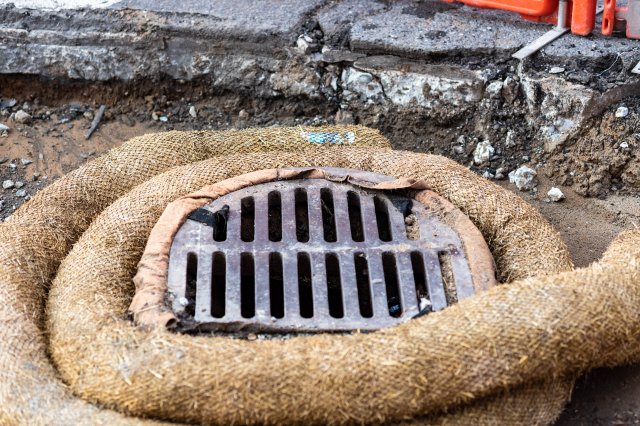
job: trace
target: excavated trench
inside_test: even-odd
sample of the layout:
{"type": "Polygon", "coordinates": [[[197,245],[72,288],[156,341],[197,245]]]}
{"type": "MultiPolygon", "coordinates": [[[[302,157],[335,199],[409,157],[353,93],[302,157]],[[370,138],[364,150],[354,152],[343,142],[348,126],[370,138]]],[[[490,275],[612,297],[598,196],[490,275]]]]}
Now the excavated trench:
{"type": "MultiPolygon", "coordinates": [[[[448,156],[504,187],[518,192],[527,202],[534,204],[561,233],[579,267],[599,258],[613,236],[640,223],[638,195],[640,191],[640,98],[632,96],[636,81],[616,81],[623,68],[601,64],[607,79],[581,83],[579,75],[566,78],[549,73],[549,66],[541,62],[525,68],[508,61],[489,67],[486,63],[463,64],[448,60],[433,64],[387,56],[335,58],[331,62],[307,60],[309,56],[296,54],[286,69],[266,70],[255,63],[247,68],[228,66],[227,71],[242,69],[241,77],[222,72],[183,81],[167,75],[127,81],[112,79],[96,81],[13,74],[0,75],[3,106],[0,119],[11,128],[0,138],[0,181],[11,180],[15,185],[0,192],[0,218],[4,219],[50,181],[118,145],[131,137],[155,131],[241,128],[286,125],[361,124],[380,129],[396,148],[448,156]],[[529,191],[518,191],[508,180],[508,173],[525,164],[538,171],[537,187],[529,191]],[[108,107],[97,131],[87,140],[84,136],[101,104],[108,107]],[[562,203],[549,203],[545,193],[553,186],[561,187],[567,198],[562,203]],[[20,123],[16,115],[21,110],[31,117],[20,123]]],[[[592,397],[591,382],[578,389],[573,416],[584,420],[584,400],[592,397]]],[[[636,370],[629,374],[631,386],[637,386],[636,370]]],[[[627,407],[619,401],[610,407],[627,407]]],[[[635,419],[633,411],[623,419],[635,419]]],[[[595,373],[597,378],[609,373],[595,373]]]]}

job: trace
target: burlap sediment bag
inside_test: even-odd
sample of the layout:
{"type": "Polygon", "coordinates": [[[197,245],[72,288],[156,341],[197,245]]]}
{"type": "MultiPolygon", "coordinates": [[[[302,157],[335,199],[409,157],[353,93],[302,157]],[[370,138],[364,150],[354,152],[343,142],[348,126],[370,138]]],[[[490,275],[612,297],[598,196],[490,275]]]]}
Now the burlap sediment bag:
{"type": "Polygon", "coordinates": [[[383,149],[387,142],[376,133],[360,128],[342,129],[294,129],[188,135],[175,133],[136,139],[48,187],[0,227],[0,293],[7,302],[0,309],[5,324],[0,341],[0,419],[6,423],[132,423],[144,417],[176,421],[211,423],[334,423],[398,421],[411,418],[426,423],[549,423],[557,416],[570,392],[571,378],[588,368],[635,360],[638,355],[638,270],[638,232],[619,237],[602,262],[588,269],[548,276],[571,267],[565,248],[552,228],[523,201],[443,157],[352,147],[359,145],[383,149]],[[139,330],[124,316],[135,290],[131,280],[151,229],[167,203],[205,185],[254,170],[292,166],[336,166],[370,170],[402,178],[420,179],[464,211],[478,227],[490,245],[503,281],[514,284],[501,286],[444,311],[393,328],[365,335],[302,337],[285,341],[256,341],[178,335],[162,329],[139,330]],[[43,303],[47,301],[49,343],[43,337],[43,303]],[[60,266],[48,298],[45,290],[60,266]],[[234,151],[261,153],[227,155],[234,151]],[[283,151],[270,153],[266,145],[283,151]],[[287,143],[273,144],[278,136],[287,143]],[[49,363],[49,352],[58,369],[49,363]],[[334,146],[341,141],[351,147],[334,146]]]}

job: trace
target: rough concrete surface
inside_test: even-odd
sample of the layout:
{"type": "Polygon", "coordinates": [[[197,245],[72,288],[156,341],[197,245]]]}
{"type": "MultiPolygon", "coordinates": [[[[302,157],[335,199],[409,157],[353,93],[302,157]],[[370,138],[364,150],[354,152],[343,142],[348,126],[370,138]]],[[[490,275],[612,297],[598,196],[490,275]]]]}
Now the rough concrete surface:
{"type": "MultiPolygon", "coordinates": [[[[92,2],[81,0],[0,1],[0,183],[10,179],[15,185],[0,191],[0,219],[5,217],[49,181],[129,138],[149,131],[354,122],[378,128],[399,148],[445,155],[515,191],[506,179],[510,173],[524,166],[536,171],[538,185],[519,194],[539,208],[560,231],[579,267],[596,260],[616,233],[640,223],[640,79],[629,71],[640,59],[640,42],[621,38],[564,36],[522,63],[511,58],[511,54],[549,29],[549,25],[523,21],[518,15],[429,0],[376,1],[372,0],[268,0],[172,1],[128,0],[92,2]],[[100,104],[108,106],[101,125],[89,142],[83,137],[100,104]],[[544,198],[551,187],[559,187],[567,198],[555,204],[544,198]]],[[[640,384],[640,368],[595,371],[580,385],[560,425],[636,423],[640,413],[633,390],[640,384]]]]}

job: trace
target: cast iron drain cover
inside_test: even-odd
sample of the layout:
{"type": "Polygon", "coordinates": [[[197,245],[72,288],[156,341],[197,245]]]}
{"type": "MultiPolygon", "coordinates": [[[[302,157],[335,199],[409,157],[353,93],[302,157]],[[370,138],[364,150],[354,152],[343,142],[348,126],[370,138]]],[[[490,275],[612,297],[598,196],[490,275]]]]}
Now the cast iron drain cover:
{"type": "MultiPolygon", "coordinates": [[[[182,321],[203,330],[291,332],[296,331],[324,331],[375,330],[406,321],[420,314],[439,310],[475,293],[474,281],[463,243],[465,229],[454,229],[437,216],[443,205],[453,208],[448,202],[430,191],[420,191],[422,203],[400,192],[376,191],[352,184],[319,179],[273,181],[249,187],[225,195],[192,213],[176,234],[170,252],[168,284],[174,311],[182,321]]],[[[494,277],[492,260],[483,271],[494,277]]],[[[392,179],[384,176],[365,173],[379,181],[392,179]]]]}

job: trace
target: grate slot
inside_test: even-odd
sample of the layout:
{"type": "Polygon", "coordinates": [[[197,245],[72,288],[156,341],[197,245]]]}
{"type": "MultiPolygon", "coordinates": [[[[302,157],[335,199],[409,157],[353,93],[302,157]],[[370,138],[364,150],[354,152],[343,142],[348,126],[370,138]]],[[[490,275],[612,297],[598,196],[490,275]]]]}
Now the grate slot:
{"type": "Polygon", "coordinates": [[[347,196],[348,214],[350,226],[351,233],[351,237],[354,242],[360,242],[364,241],[364,229],[363,224],[362,213],[359,195],[354,191],[348,191],[347,196]]]}
{"type": "Polygon", "coordinates": [[[389,252],[382,253],[382,261],[385,280],[385,284],[389,315],[396,318],[401,316],[403,312],[403,308],[399,288],[398,274],[395,255],[389,252]]]}
{"type": "Polygon", "coordinates": [[[297,241],[302,242],[308,242],[310,237],[309,224],[309,213],[307,192],[302,187],[295,190],[295,225],[297,241]]]}
{"type": "MultiPolygon", "coordinates": [[[[280,253],[269,253],[269,272],[268,270],[269,281],[268,297],[269,301],[269,315],[278,319],[284,317],[284,281],[282,257],[280,253]]],[[[258,271],[258,276],[265,276],[260,274],[260,271],[258,271]]],[[[265,280],[257,280],[261,282],[265,280]]]]}
{"type": "Polygon", "coordinates": [[[311,259],[308,253],[299,253],[297,265],[298,273],[298,280],[299,302],[300,316],[304,318],[311,318],[315,315],[314,302],[315,290],[313,286],[311,259]]]}
{"type": "MultiPolygon", "coordinates": [[[[205,298],[202,305],[198,302],[197,307],[203,306],[202,313],[217,318],[224,318],[226,309],[226,282],[227,272],[226,259],[224,253],[215,252],[206,266],[203,261],[201,270],[204,270],[207,265],[205,276],[209,278],[205,281],[210,281],[210,285],[206,286],[199,286],[197,295],[198,299],[205,298]]],[[[209,256],[205,257],[201,256],[202,260],[209,261],[209,256]]]]}
{"type": "Polygon", "coordinates": [[[369,271],[367,258],[365,254],[360,252],[354,254],[354,265],[355,275],[357,282],[358,302],[360,315],[364,318],[371,318],[373,315],[373,310],[371,288],[369,277],[369,271]]]}
{"type": "Polygon", "coordinates": [[[324,240],[328,242],[336,242],[337,240],[336,215],[333,195],[330,189],[326,188],[322,188],[320,191],[320,195],[322,216],[324,240]]]}
{"type": "Polygon", "coordinates": [[[391,225],[389,215],[389,211],[387,203],[378,196],[374,196],[374,203],[375,215],[378,233],[378,236],[381,241],[388,242],[392,240],[391,225]]]}
{"type": "Polygon", "coordinates": [[[256,296],[255,285],[255,265],[253,255],[249,253],[242,253],[240,257],[240,310],[243,318],[253,318],[255,315],[255,300],[256,296]]]}
{"type": "Polygon", "coordinates": [[[280,192],[273,191],[268,194],[268,233],[270,241],[277,242],[282,240],[282,202],[280,192]]]}
{"type": "MultiPolygon", "coordinates": [[[[185,297],[187,301],[194,301],[197,293],[197,280],[198,264],[198,260],[197,256],[193,253],[188,253],[187,256],[186,278],[185,276],[186,284],[186,289],[184,297],[185,297]]],[[[195,315],[195,303],[190,302],[185,308],[185,312],[190,315],[195,315]]]]}
{"type": "Polygon", "coordinates": [[[421,252],[415,251],[411,253],[411,261],[416,293],[417,298],[419,305],[421,299],[428,300],[429,294],[427,288],[426,275],[425,273],[424,260],[421,252]]]}
{"type": "Polygon", "coordinates": [[[334,318],[344,318],[344,311],[340,265],[337,255],[334,253],[327,253],[325,256],[325,262],[327,293],[327,298],[329,310],[329,315],[334,318]]]}
{"type": "Polygon", "coordinates": [[[246,242],[250,242],[254,240],[255,234],[255,202],[253,197],[246,197],[241,200],[241,211],[240,230],[241,240],[246,242]]]}

